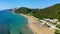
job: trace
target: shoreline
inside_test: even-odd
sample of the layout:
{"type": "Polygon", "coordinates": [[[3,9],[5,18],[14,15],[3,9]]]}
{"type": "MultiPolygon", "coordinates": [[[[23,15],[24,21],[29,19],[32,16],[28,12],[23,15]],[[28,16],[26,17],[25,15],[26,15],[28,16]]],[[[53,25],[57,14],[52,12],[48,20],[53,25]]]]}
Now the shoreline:
{"type": "Polygon", "coordinates": [[[37,23],[38,18],[37,20],[35,17],[23,14],[19,14],[27,18],[28,20],[28,26],[34,34],[54,34],[53,31],[49,30],[49,28],[41,26],[41,25],[37,23]]]}

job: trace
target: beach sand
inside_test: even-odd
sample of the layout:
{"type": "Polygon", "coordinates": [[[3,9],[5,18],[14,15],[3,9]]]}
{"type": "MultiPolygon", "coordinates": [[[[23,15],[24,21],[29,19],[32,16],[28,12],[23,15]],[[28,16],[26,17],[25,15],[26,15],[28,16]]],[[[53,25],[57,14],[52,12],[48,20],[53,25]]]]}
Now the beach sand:
{"type": "Polygon", "coordinates": [[[38,24],[36,20],[34,20],[36,19],[31,16],[26,15],[24,14],[20,14],[23,16],[27,18],[28,20],[28,26],[32,31],[34,34],[54,34],[54,30],[51,30],[47,27],[43,27],[42,25],[38,24]]]}

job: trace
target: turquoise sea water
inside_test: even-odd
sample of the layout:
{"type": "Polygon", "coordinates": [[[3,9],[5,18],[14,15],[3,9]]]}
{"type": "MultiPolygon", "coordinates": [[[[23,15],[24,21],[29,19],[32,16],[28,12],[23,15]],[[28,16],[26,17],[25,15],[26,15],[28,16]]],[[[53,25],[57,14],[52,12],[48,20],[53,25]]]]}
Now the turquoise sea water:
{"type": "Polygon", "coordinates": [[[28,34],[29,33],[32,34],[32,32],[30,31],[31,30],[26,27],[28,23],[28,22],[27,18],[24,17],[20,15],[11,13],[12,12],[6,11],[0,11],[0,34],[28,34]],[[29,31],[30,32],[28,32],[28,31],[29,31]]]}

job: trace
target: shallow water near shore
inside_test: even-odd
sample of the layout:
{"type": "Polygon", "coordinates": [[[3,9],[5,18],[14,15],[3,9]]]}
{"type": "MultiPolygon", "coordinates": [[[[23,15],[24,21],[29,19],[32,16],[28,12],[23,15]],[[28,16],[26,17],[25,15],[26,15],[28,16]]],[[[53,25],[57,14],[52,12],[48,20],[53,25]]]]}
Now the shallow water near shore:
{"type": "Polygon", "coordinates": [[[33,34],[31,30],[26,28],[28,23],[28,19],[22,16],[17,14],[14,14],[12,12],[9,12],[9,11],[0,11],[0,31],[1,31],[0,34],[27,34],[30,33],[30,34],[33,34]],[[5,31],[4,33],[3,31],[5,31]],[[2,28],[4,28],[2,29],[2,28]],[[1,29],[2,29],[2,30],[1,29]],[[3,30],[4,29],[4,30],[3,30]],[[20,30],[21,30],[21,31],[20,30]],[[29,31],[29,32],[28,31],[29,31]],[[1,33],[2,32],[2,33],[1,33]]]}

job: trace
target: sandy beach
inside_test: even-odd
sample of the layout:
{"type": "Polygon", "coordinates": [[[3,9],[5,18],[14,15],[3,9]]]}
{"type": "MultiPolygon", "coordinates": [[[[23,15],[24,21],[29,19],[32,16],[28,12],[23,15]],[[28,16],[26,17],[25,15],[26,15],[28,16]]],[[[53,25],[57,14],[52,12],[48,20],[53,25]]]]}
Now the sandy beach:
{"type": "Polygon", "coordinates": [[[28,26],[32,31],[34,34],[54,34],[54,30],[51,30],[47,27],[43,27],[42,25],[38,24],[34,17],[23,14],[20,14],[23,16],[27,18],[28,20],[28,26]]]}

